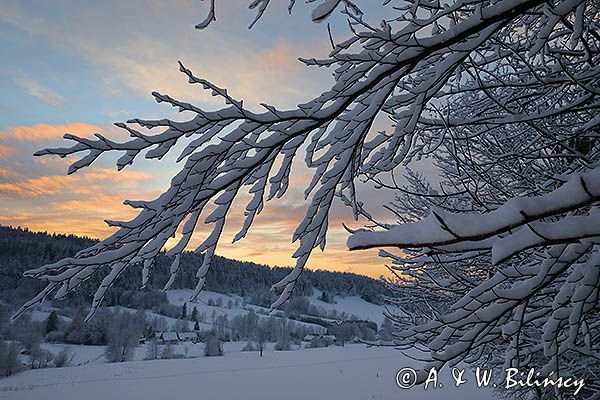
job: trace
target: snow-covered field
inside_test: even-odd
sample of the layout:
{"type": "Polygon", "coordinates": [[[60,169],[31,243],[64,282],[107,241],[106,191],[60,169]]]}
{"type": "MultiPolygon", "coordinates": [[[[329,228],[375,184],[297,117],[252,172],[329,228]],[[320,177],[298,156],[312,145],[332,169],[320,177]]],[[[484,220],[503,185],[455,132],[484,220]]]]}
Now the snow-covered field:
{"type": "MultiPolygon", "coordinates": [[[[205,357],[171,360],[137,361],[116,364],[92,363],[85,366],[27,371],[5,379],[0,380],[0,399],[57,400],[104,400],[108,399],[141,400],[177,398],[182,399],[200,398],[210,400],[242,399],[247,400],[292,399],[334,399],[357,400],[398,399],[408,400],[417,399],[473,399],[484,400],[493,398],[490,390],[477,388],[470,383],[454,388],[449,374],[440,374],[440,381],[446,384],[443,388],[424,390],[420,387],[404,391],[395,385],[395,373],[402,368],[415,364],[392,348],[367,348],[363,345],[352,345],[315,349],[305,349],[285,352],[267,351],[261,359],[256,352],[240,352],[240,343],[229,343],[225,348],[225,357],[205,357]]],[[[135,358],[139,358],[142,348],[139,348],[135,358]]]]}
{"type": "MultiPolygon", "coordinates": [[[[117,399],[136,400],[163,399],[173,395],[182,398],[267,400],[272,399],[336,399],[353,400],[402,399],[451,399],[474,398],[483,400],[493,398],[490,390],[476,388],[471,382],[458,388],[454,387],[448,372],[439,379],[447,385],[440,389],[400,389],[395,382],[396,371],[405,367],[415,366],[415,362],[392,348],[368,348],[358,344],[315,349],[294,346],[292,351],[273,351],[273,343],[268,344],[264,357],[260,358],[257,352],[242,352],[245,342],[224,343],[225,357],[204,357],[204,343],[188,343],[175,344],[173,352],[185,358],[166,360],[144,360],[148,349],[143,345],[136,348],[131,362],[110,364],[104,358],[105,346],[69,346],[74,352],[73,367],[25,371],[0,381],[0,399],[96,400],[117,399]]],[[[202,316],[225,315],[231,318],[237,315],[245,315],[253,308],[262,319],[268,317],[267,309],[254,305],[243,303],[241,297],[206,291],[194,302],[189,302],[190,290],[181,289],[167,291],[169,303],[180,306],[187,302],[188,312],[195,306],[202,316]]],[[[335,297],[335,304],[324,303],[318,299],[320,292],[316,291],[308,300],[314,305],[328,311],[334,310],[382,324],[384,307],[369,303],[357,296],[335,297]]],[[[43,343],[43,347],[56,355],[68,345],[43,343]]],[[[47,307],[37,311],[36,319],[43,320],[51,309],[47,307]]],[[[176,319],[148,312],[152,316],[164,317],[169,326],[175,324],[176,319]]],[[[295,321],[319,331],[325,329],[318,325],[295,321]]],[[[202,330],[212,329],[212,323],[206,321],[200,324],[202,330]]],[[[137,310],[122,307],[111,308],[133,313],[137,310]]]]}

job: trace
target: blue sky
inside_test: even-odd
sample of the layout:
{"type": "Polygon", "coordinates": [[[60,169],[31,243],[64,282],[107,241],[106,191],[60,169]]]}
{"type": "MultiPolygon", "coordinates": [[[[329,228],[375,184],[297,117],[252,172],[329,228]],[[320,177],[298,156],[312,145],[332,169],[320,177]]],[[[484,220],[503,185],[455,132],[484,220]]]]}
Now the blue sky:
{"type": "MultiPolygon", "coordinates": [[[[160,162],[142,160],[121,174],[114,171],[114,157],[105,157],[88,170],[69,177],[65,176],[69,160],[32,157],[33,152],[45,147],[63,144],[60,137],[67,132],[87,137],[98,131],[110,137],[125,137],[112,123],[133,118],[177,117],[171,107],[157,104],[149,94],[155,90],[206,108],[217,108],[220,104],[208,94],[188,84],[176,65],[179,59],[197,75],[228,89],[234,97],[244,99],[246,105],[257,108],[258,102],[267,102],[282,108],[292,107],[311,98],[327,88],[332,79],[328,70],[304,67],[296,58],[325,56],[330,47],[326,25],[310,22],[312,6],[298,1],[292,16],[287,15],[287,1],[273,1],[263,18],[251,31],[247,29],[255,14],[247,8],[247,0],[217,0],[217,21],[204,31],[195,30],[193,26],[203,20],[208,9],[208,1],[39,1],[4,1],[0,3],[0,43],[3,59],[0,78],[0,224],[28,226],[32,229],[103,237],[112,231],[103,224],[103,219],[126,219],[135,215],[122,204],[123,199],[153,198],[165,189],[178,168],[171,158],[160,162]]],[[[247,239],[235,246],[224,243],[217,252],[226,256],[273,264],[291,264],[291,233],[305,212],[301,194],[308,178],[305,171],[295,175],[296,184],[282,202],[268,205],[247,239]]],[[[310,266],[349,271],[377,276],[386,272],[376,252],[350,253],[345,250],[345,235],[340,221],[350,221],[350,214],[339,207],[332,217],[327,253],[313,257],[310,266]]],[[[335,37],[341,40],[347,36],[344,21],[338,16],[331,20],[335,37]]],[[[234,233],[238,227],[235,217],[229,233],[234,233]]]]}

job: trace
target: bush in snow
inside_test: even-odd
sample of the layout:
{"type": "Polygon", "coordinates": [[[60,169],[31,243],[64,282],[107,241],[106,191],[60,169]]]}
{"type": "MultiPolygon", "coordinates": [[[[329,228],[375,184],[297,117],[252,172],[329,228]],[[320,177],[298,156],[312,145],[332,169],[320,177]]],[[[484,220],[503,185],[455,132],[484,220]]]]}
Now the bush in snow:
{"type": "Polygon", "coordinates": [[[217,335],[212,335],[206,340],[204,350],[204,355],[208,357],[221,356],[224,354],[221,341],[217,335]]]}
{"type": "Polygon", "coordinates": [[[147,350],[145,358],[147,360],[153,360],[157,359],[161,357],[161,350],[159,342],[155,337],[154,339],[150,340],[147,341],[147,350]]]}
{"type": "Polygon", "coordinates": [[[291,350],[291,341],[289,337],[282,337],[276,342],[274,346],[274,350],[279,351],[286,351],[291,350]]]}
{"type": "MultiPolygon", "coordinates": [[[[93,345],[100,344],[106,344],[107,342],[108,329],[110,325],[111,313],[104,310],[99,311],[94,319],[89,321],[85,321],[86,311],[82,306],[77,311],[72,320],[65,330],[64,335],[64,341],[68,343],[93,345]]],[[[55,337],[53,333],[51,337],[55,337]]]]}
{"type": "Polygon", "coordinates": [[[19,360],[20,346],[15,342],[11,342],[7,343],[3,341],[0,341],[0,376],[7,377],[22,370],[23,366],[19,360]]]}
{"type": "Polygon", "coordinates": [[[306,347],[311,348],[317,348],[328,347],[328,343],[324,338],[317,336],[310,341],[306,347]]]}
{"type": "Polygon", "coordinates": [[[58,368],[71,366],[72,363],[75,355],[73,351],[72,351],[70,347],[64,347],[59,353],[54,356],[54,367],[58,368]]]}
{"type": "Polygon", "coordinates": [[[172,342],[167,342],[163,347],[160,357],[162,359],[179,359],[184,358],[184,354],[178,353],[175,351],[175,347],[172,342]]]}
{"type": "Polygon", "coordinates": [[[334,304],[336,303],[334,299],[334,295],[332,293],[325,291],[324,290],[318,298],[320,300],[327,303],[334,304]]]}
{"type": "Polygon", "coordinates": [[[243,346],[242,351],[247,352],[257,351],[256,345],[251,341],[248,341],[244,347],[243,346]]]}
{"type": "Polygon", "coordinates": [[[393,324],[390,318],[385,318],[378,333],[379,339],[382,340],[387,341],[391,341],[393,338],[393,331],[394,329],[393,324]]]}
{"type": "Polygon", "coordinates": [[[34,348],[30,355],[30,363],[29,367],[32,369],[44,368],[48,368],[52,364],[54,359],[54,355],[49,351],[38,346],[39,347],[34,348]]]}

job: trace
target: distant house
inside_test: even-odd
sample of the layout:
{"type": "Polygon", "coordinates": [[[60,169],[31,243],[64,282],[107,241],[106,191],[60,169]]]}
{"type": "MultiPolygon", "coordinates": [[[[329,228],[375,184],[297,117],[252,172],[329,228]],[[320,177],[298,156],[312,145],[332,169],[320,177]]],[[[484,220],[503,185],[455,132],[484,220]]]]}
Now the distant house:
{"type": "Polygon", "coordinates": [[[195,342],[200,340],[196,332],[183,332],[179,333],[175,332],[157,332],[156,336],[161,343],[165,344],[169,343],[174,344],[181,342],[195,342]]]}
{"type": "Polygon", "coordinates": [[[307,342],[311,342],[317,335],[311,334],[307,334],[303,339],[303,341],[307,342]]]}
{"type": "Polygon", "coordinates": [[[179,338],[177,332],[160,332],[160,334],[156,336],[161,342],[165,344],[168,343],[178,343],[180,339],[179,338]]]}
{"type": "Polygon", "coordinates": [[[316,339],[320,339],[324,341],[327,345],[331,344],[335,344],[337,342],[337,338],[333,335],[326,335],[317,333],[315,334],[310,334],[306,335],[303,339],[303,341],[307,342],[311,342],[316,339]]]}
{"type": "Polygon", "coordinates": [[[334,344],[337,342],[337,338],[333,335],[322,335],[321,338],[327,342],[329,344],[334,344]]]}
{"type": "Polygon", "coordinates": [[[196,332],[181,332],[183,333],[178,333],[178,334],[180,341],[186,341],[184,342],[190,341],[195,342],[199,340],[198,336],[196,332]]]}

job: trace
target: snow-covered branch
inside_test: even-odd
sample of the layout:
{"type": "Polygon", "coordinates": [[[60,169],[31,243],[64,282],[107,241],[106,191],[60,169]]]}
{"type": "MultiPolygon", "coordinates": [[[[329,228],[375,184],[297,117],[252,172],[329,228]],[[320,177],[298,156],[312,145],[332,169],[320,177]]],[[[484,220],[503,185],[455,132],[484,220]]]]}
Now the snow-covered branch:
{"type": "MultiPolygon", "coordinates": [[[[536,197],[513,198],[498,208],[486,214],[472,213],[452,214],[434,210],[429,217],[417,222],[394,226],[385,231],[374,231],[360,230],[350,235],[347,246],[352,250],[377,247],[420,248],[437,248],[455,244],[461,244],[450,248],[454,251],[469,251],[483,248],[478,242],[497,236],[501,254],[494,257],[499,262],[507,257],[506,253],[513,246],[520,246],[524,249],[534,245],[536,240],[570,240],[598,235],[598,230],[594,223],[598,218],[568,218],[563,222],[531,224],[541,219],[556,216],[592,205],[600,200],[600,168],[586,173],[575,173],[568,177],[567,182],[552,192],[536,197]],[[502,238],[499,235],[515,230],[516,232],[502,238]],[[515,239],[518,243],[508,242],[509,237],[515,239]],[[518,229],[526,225],[528,229],[518,229]]],[[[489,240],[485,246],[491,246],[489,240]]]]}

